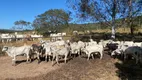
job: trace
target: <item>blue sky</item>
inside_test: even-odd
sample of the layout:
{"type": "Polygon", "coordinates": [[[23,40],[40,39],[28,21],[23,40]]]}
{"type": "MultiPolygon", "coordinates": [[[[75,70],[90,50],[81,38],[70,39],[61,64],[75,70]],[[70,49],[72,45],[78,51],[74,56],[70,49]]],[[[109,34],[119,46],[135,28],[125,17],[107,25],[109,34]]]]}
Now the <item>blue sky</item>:
{"type": "Polygon", "coordinates": [[[14,27],[14,22],[18,20],[23,20],[31,22],[35,19],[35,15],[36,17],[37,15],[42,13],[50,9],[61,9],[61,8],[66,10],[68,9],[66,5],[66,0],[0,0],[0,29],[10,29],[13,25],[14,27]]]}

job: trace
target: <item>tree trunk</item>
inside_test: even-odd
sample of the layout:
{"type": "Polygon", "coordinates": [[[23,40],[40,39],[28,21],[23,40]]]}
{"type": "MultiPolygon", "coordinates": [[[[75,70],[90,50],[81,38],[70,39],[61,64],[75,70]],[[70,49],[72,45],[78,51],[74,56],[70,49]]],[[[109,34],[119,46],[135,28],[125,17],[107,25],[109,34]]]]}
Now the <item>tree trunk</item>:
{"type": "Polygon", "coordinates": [[[116,34],[115,27],[116,27],[115,22],[116,10],[116,0],[113,0],[113,4],[112,13],[112,33],[111,38],[114,39],[115,39],[115,32],[116,34]]]}
{"type": "Polygon", "coordinates": [[[132,18],[132,0],[129,0],[128,4],[129,2],[129,23],[131,36],[133,37],[134,33],[133,23],[132,18]]]}
{"type": "Polygon", "coordinates": [[[134,34],[134,30],[132,20],[130,20],[130,29],[131,35],[133,38],[134,34]]]}
{"type": "Polygon", "coordinates": [[[116,34],[115,28],[115,24],[113,20],[112,22],[112,33],[111,38],[114,39],[115,39],[115,32],[116,34]]]}

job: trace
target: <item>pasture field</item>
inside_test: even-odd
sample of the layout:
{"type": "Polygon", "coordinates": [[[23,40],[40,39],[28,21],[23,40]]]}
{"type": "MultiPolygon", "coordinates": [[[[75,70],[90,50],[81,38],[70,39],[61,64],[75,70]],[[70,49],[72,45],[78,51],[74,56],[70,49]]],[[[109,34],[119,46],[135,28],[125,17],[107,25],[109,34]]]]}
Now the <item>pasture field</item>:
{"type": "MultiPolygon", "coordinates": [[[[51,62],[46,62],[43,60],[39,65],[37,60],[35,60],[32,62],[27,64],[26,62],[26,58],[23,56],[18,56],[17,59],[17,64],[16,66],[12,66],[11,63],[11,58],[3,53],[4,52],[0,52],[0,53],[2,56],[0,58],[0,80],[142,80],[142,68],[141,64],[135,64],[135,61],[131,60],[124,62],[119,58],[114,58],[110,57],[107,47],[104,51],[104,55],[102,60],[99,59],[98,56],[95,56],[95,60],[91,59],[88,61],[87,60],[87,56],[83,54],[81,57],[76,57],[72,59],[68,59],[68,61],[65,65],[62,60],[61,60],[59,65],[55,65],[53,66],[52,67],[51,62]]],[[[21,42],[21,41],[9,43],[1,43],[0,45],[1,45],[0,49],[2,49],[2,46],[7,45],[12,46],[21,46],[25,43],[28,45],[30,45],[34,43],[38,43],[39,41],[40,40],[35,40],[33,41],[25,41],[21,42]]],[[[64,39],[70,39],[69,37],[65,37],[64,39]]],[[[49,38],[46,38],[46,40],[49,40],[49,38]]],[[[83,38],[85,37],[80,37],[83,38]]],[[[93,38],[95,38],[94,36],[93,38]]]]}

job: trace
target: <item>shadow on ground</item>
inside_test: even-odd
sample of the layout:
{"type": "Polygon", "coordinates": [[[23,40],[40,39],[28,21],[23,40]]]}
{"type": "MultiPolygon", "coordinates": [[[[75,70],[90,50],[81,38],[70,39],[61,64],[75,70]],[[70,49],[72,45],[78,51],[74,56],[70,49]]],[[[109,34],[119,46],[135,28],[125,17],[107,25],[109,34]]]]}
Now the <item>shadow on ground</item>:
{"type": "Polygon", "coordinates": [[[118,68],[118,70],[116,72],[118,77],[122,80],[142,80],[142,66],[139,62],[139,64],[137,64],[134,62],[136,61],[131,59],[124,62],[123,59],[121,63],[118,63],[120,62],[115,63],[116,68],[118,68]]]}

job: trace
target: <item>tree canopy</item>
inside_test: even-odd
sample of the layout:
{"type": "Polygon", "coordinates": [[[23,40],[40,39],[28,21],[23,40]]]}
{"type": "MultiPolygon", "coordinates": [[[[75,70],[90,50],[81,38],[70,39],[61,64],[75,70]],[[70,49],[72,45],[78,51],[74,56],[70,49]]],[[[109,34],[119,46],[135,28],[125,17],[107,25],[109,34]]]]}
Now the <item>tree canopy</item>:
{"type": "MultiPolygon", "coordinates": [[[[87,20],[95,22],[99,22],[103,23],[103,25],[111,26],[112,28],[112,36],[110,37],[115,38],[115,29],[117,25],[116,24],[116,19],[124,18],[122,19],[124,19],[129,17],[129,24],[130,23],[132,18],[130,18],[130,17],[134,16],[138,16],[141,11],[142,13],[142,7],[141,9],[142,5],[141,7],[142,0],[67,0],[67,2],[68,6],[76,12],[77,17],[79,17],[79,19],[87,20]]],[[[131,23],[130,25],[132,25],[131,23]]]]}
{"type": "Polygon", "coordinates": [[[21,30],[31,29],[31,28],[30,24],[32,23],[22,20],[18,20],[20,21],[16,21],[14,22],[15,26],[11,27],[14,29],[21,30]]]}
{"type": "Polygon", "coordinates": [[[37,16],[36,17],[34,21],[33,20],[33,25],[36,30],[39,30],[40,28],[40,31],[55,30],[60,30],[60,28],[62,28],[66,26],[68,26],[68,22],[70,21],[70,12],[65,11],[61,9],[53,9],[49,10],[37,16]]]}

